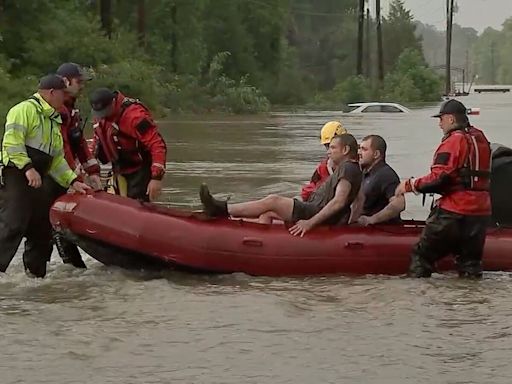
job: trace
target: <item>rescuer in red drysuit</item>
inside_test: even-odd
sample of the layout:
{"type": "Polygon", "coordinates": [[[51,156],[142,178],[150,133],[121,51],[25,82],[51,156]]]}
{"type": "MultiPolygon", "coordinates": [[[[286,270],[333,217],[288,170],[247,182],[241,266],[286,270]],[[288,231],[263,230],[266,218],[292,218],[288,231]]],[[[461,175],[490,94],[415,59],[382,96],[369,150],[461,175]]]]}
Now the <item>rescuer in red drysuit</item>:
{"type": "Polygon", "coordinates": [[[439,114],[433,116],[441,119],[439,124],[444,134],[443,140],[435,152],[430,174],[419,178],[402,181],[395,192],[397,196],[408,192],[421,193],[436,193],[441,195],[430,214],[419,241],[413,249],[409,271],[409,275],[415,277],[430,277],[438,260],[449,254],[454,254],[460,277],[481,277],[482,273],[481,263],[487,228],[491,212],[491,202],[489,190],[490,183],[491,151],[489,143],[482,131],[470,125],[465,105],[453,99],[442,104],[439,114]]]}

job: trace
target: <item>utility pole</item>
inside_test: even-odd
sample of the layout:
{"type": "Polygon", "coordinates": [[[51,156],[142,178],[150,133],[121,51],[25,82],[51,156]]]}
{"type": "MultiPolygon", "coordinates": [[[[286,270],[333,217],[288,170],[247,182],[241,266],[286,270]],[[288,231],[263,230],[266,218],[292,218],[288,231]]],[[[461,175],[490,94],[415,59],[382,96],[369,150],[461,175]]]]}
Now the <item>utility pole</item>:
{"type": "Polygon", "coordinates": [[[378,73],[378,78],[381,83],[383,82],[384,78],[383,55],[382,34],[381,15],[381,11],[380,0],[376,0],[376,17],[375,15],[376,21],[377,39],[378,73]]]}
{"type": "Polygon", "coordinates": [[[453,14],[454,0],[447,0],[446,7],[447,14],[446,37],[446,72],[445,95],[449,95],[451,91],[451,46],[452,36],[453,14]]]}
{"type": "Polygon", "coordinates": [[[370,15],[370,11],[369,6],[366,11],[366,29],[365,44],[366,42],[365,52],[366,72],[365,74],[368,79],[371,77],[371,68],[370,61],[371,63],[370,46],[370,26],[371,22],[370,15]]]}
{"type": "Polygon", "coordinates": [[[358,39],[357,66],[356,71],[357,75],[363,75],[363,45],[364,23],[364,0],[359,0],[358,21],[358,39]]]}
{"type": "Polygon", "coordinates": [[[469,79],[471,78],[470,74],[471,76],[469,61],[469,51],[470,50],[466,49],[465,64],[465,68],[468,80],[469,79]]]}

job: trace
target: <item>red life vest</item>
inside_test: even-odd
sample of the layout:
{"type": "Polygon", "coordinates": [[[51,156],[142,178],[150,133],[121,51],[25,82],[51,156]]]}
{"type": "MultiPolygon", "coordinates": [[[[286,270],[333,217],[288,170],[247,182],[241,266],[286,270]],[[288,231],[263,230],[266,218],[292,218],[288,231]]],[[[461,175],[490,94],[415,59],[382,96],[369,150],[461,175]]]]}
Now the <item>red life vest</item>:
{"type": "Polygon", "coordinates": [[[103,155],[106,157],[106,162],[111,162],[112,164],[121,168],[138,168],[149,156],[149,152],[141,149],[141,144],[138,140],[122,131],[118,125],[125,112],[131,105],[140,105],[143,109],[148,110],[139,100],[131,98],[124,97],[120,105],[120,110],[115,122],[108,122],[105,120],[95,123],[94,127],[103,151],[103,155]],[[104,126],[102,130],[99,126],[102,122],[104,126]]]}
{"type": "Polygon", "coordinates": [[[463,130],[456,131],[454,134],[463,134],[467,143],[467,151],[465,159],[458,173],[458,178],[459,186],[455,186],[465,190],[476,191],[490,191],[491,151],[490,145],[482,131],[474,127],[470,126],[463,130]]]}
{"type": "Polygon", "coordinates": [[[301,194],[303,201],[307,201],[311,195],[333,172],[333,170],[328,159],[324,159],[321,163],[319,163],[316,169],[311,178],[310,182],[302,187],[301,194]]]}
{"type": "Polygon", "coordinates": [[[87,144],[83,134],[83,126],[86,124],[82,122],[79,109],[75,108],[74,101],[74,100],[66,104],[59,110],[62,120],[61,130],[63,141],[64,156],[71,169],[75,170],[78,164],[77,163],[81,164],[83,168],[89,175],[96,174],[100,172],[99,164],[92,154],[87,144]]]}

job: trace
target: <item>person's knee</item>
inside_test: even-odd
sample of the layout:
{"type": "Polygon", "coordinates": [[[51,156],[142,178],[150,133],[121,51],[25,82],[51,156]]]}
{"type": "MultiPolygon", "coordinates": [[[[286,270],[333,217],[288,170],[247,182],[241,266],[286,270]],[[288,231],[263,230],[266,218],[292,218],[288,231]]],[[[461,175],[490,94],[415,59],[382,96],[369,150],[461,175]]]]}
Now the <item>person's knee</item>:
{"type": "Polygon", "coordinates": [[[271,207],[275,207],[279,202],[282,198],[281,196],[274,194],[270,194],[272,195],[269,195],[264,199],[267,206],[271,207]]]}
{"type": "Polygon", "coordinates": [[[269,211],[260,215],[258,219],[258,222],[262,224],[272,224],[273,219],[275,215],[273,212],[269,211]]]}

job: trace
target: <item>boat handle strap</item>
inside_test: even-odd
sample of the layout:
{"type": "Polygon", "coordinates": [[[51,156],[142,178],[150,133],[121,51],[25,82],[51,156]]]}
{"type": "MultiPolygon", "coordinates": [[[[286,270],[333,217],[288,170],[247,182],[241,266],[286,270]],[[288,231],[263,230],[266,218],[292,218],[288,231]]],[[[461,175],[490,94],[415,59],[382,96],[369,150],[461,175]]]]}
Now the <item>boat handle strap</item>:
{"type": "Polygon", "coordinates": [[[244,237],[242,241],[242,244],[249,246],[252,246],[259,247],[263,246],[263,242],[261,239],[252,237],[244,237]]]}

